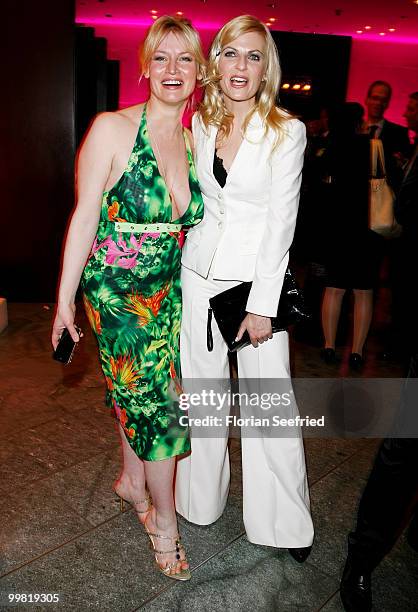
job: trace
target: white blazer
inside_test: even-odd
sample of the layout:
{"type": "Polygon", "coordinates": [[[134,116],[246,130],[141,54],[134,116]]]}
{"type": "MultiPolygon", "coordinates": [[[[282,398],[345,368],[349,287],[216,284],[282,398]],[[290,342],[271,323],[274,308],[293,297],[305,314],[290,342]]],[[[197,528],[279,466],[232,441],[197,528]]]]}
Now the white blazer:
{"type": "Polygon", "coordinates": [[[194,116],[192,121],[197,175],[203,196],[205,209],[202,222],[189,230],[183,251],[182,264],[207,279],[210,267],[214,279],[223,280],[253,281],[246,309],[251,313],[275,317],[289,257],[288,252],[293,239],[297,214],[304,152],[306,144],[305,125],[295,118],[285,122],[285,133],[276,151],[271,155],[274,136],[271,130],[263,139],[264,130],[260,116],[256,113],[249,124],[246,137],[243,141],[232,164],[224,189],[219,185],[213,174],[213,163],[217,130],[213,125],[206,131],[198,115],[194,116]]]}

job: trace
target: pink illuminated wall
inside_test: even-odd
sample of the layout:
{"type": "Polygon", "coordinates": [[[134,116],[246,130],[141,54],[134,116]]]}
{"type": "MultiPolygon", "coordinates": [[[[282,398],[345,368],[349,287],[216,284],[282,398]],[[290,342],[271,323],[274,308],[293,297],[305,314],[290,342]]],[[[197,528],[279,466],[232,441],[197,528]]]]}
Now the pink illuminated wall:
{"type": "MultiPolygon", "coordinates": [[[[364,40],[358,38],[353,39],[347,100],[363,103],[369,82],[378,79],[388,80],[393,88],[393,98],[386,118],[405,125],[402,115],[404,110],[408,94],[418,90],[418,44],[382,41],[364,40]]],[[[108,41],[108,57],[120,60],[120,107],[128,106],[145,99],[147,95],[147,85],[144,78],[139,84],[139,70],[136,50],[148,27],[144,25],[114,24],[95,22],[93,26],[97,36],[104,36],[108,41]]],[[[212,24],[198,24],[203,46],[207,49],[216,31],[212,24]]]]}
{"type": "MultiPolygon", "coordinates": [[[[119,104],[121,108],[135,104],[146,99],[148,92],[147,81],[144,79],[140,80],[139,64],[138,57],[138,47],[140,42],[144,39],[148,26],[114,25],[104,25],[95,23],[91,25],[95,30],[96,36],[101,36],[107,39],[108,43],[108,57],[111,59],[116,59],[120,60],[120,89],[119,104]]],[[[207,50],[217,29],[212,30],[205,28],[200,28],[200,33],[204,49],[207,50]]]]}
{"type": "Polygon", "coordinates": [[[402,116],[406,105],[408,94],[418,91],[418,44],[411,44],[388,42],[374,42],[355,38],[352,42],[352,47],[347,100],[363,102],[368,86],[372,81],[380,79],[388,81],[392,85],[393,93],[391,104],[386,114],[387,119],[405,125],[405,121],[402,116]]]}

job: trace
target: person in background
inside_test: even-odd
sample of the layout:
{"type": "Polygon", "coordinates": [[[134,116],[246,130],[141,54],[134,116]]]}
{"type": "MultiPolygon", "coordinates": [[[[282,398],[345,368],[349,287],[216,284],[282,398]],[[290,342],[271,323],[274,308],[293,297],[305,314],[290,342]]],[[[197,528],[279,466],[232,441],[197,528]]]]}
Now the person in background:
{"type": "Polygon", "coordinates": [[[365,101],[367,112],[367,126],[368,132],[371,138],[378,138],[382,140],[384,151],[388,182],[396,192],[402,180],[402,166],[409,157],[411,148],[409,140],[407,128],[387,120],[384,116],[385,112],[388,108],[392,94],[392,88],[388,82],[380,80],[376,80],[369,86],[365,101]]]}
{"type": "Polygon", "coordinates": [[[307,142],[303,170],[300,203],[294,240],[291,250],[291,258],[307,271],[303,284],[305,300],[311,314],[310,320],[299,324],[294,331],[295,337],[299,340],[321,346],[323,340],[320,311],[326,276],[325,264],[328,245],[328,200],[331,187],[327,181],[329,173],[327,151],[331,141],[329,125],[330,115],[330,108],[321,108],[315,115],[314,123],[316,127],[315,135],[309,135],[309,121],[306,122],[307,130],[307,142]]]}
{"type": "Polygon", "coordinates": [[[333,115],[331,121],[331,141],[323,161],[322,175],[327,187],[326,194],[326,203],[327,235],[324,243],[327,280],[323,299],[321,316],[325,344],[320,357],[329,365],[338,361],[335,349],[335,343],[343,298],[348,288],[354,291],[354,324],[351,355],[349,361],[351,368],[360,370],[364,364],[363,349],[368,334],[373,312],[373,288],[377,280],[379,257],[375,250],[376,234],[368,229],[368,186],[370,159],[370,144],[368,136],[364,134],[363,107],[357,103],[344,103],[333,115]]]}
{"type": "MultiPolygon", "coordinates": [[[[376,80],[369,86],[365,102],[367,110],[367,127],[370,137],[382,139],[388,183],[396,194],[402,181],[403,175],[403,169],[410,156],[411,146],[409,140],[407,128],[387,120],[384,115],[389,106],[392,95],[392,89],[390,84],[383,80],[376,80]]],[[[403,316],[402,311],[403,305],[396,299],[399,292],[399,243],[397,239],[388,241],[381,237],[376,242],[376,249],[380,255],[380,264],[381,274],[386,277],[391,291],[390,314],[390,323],[383,338],[383,350],[379,353],[379,357],[386,361],[394,359],[405,362],[405,356],[400,337],[403,316]]]]}
{"type": "Polygon", "coordinates": [[[417,179],[418,163],[417,159],[418,151],[418,91],[410,95],[404,114],[408,127],[415,135],[414,147],[409,161],[405,168],[404,176],[398,196],[395,202],[395,214],[402,227],[402,233],[399,240],[399,263],[397,271],[398,279],[395,288],[395,297],[402,310],[402,315],[400,327],[400,334],[403,353],[408,363],[411,352],[411,347],[418,345],[415,335],[418,308],[417,291],[417,286],[414,280],[416,273],[416,263],[418,259],[418,198],[417,179]]]}
{"type": "MultiPolygon", "coordinates": [[[[372,608],[372,594],[371,575],[385,555],[389,553],[403,527],[412,515],[407,538],[412,548],[418,553],[418,438],[392,437],[384,440],[377,454],[373,468],[359,504],[356,530],[348,535],[348,554],[341,582],[340,594],[346,612],[369,612],[372,608]]],[[[417,434],[416,421],[417,386],[414,379],[418,379],[418,324],[417,320],[418,302],[416,283],[416,265],[418,257],[418,91],[411,94],[404,114],[409,128],[416,133],[415,150],[406,168],[395,207],[396,218],[403,228],[401,252],[405,285],[404,298],[405,334],[407,338],[410,361],[408,376],[402,396],[399,423],[403,433],[417,434]]]]}

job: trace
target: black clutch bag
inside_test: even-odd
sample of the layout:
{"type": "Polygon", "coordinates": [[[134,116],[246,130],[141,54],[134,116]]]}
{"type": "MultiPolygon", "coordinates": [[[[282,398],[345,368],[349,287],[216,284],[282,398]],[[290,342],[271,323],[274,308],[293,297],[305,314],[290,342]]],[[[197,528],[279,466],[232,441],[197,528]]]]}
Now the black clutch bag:
{"type": "MultiPolygon", "coordinates": [[[[247,314],[246,305],[252,284],[251,282],[244,282],[215,296],[209,300],[207,328],[207,345],[208,351],[213,351],[213,340],[211,328],[212,315],[214,316],[220,331],[228,347],[229,351],[233,352],[251,343],[247,330],[239,342],[235,341],[240,325],[247,314]]],[[[306,308],[302,291],[298,286],[291,270],[287,268],[285,275],[276,317],[271,318],[273,332],[286,330],[290,325],[310,319],[310,315],[306,308]]]]}

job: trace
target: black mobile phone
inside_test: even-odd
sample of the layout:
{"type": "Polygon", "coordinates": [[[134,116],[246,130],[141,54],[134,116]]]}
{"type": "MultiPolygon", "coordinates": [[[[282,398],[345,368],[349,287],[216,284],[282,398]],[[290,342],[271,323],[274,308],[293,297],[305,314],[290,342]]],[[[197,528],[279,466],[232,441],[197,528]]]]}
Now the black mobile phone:
{"type": "MultiPolygon", "coordinates": [[[[61,336],[57,346],[53,354],[53,359],[61,363],[65,364],[69,364],[72,359],[76,344],[77,344],[72,338],[67,328],[64,328],[61,336]]],[[[80,337],[81,329],[76,325],[75,328],[80,337]]]]}

